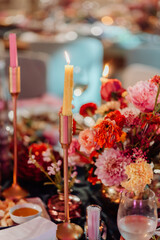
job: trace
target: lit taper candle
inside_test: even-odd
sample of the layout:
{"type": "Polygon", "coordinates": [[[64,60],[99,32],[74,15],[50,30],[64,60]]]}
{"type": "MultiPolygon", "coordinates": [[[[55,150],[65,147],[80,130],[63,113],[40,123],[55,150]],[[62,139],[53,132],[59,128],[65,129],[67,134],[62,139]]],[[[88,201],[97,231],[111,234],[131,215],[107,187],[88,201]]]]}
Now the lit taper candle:
{"type": "Polygon", "coordinates": [[[73,83],[74,85],[73,78],[73,65],[70,65],[70,59],[68,54],[65,50],[65,56],[67,63],[67,65],[65,65],[65,70],[64,87],[63,100],[62,115],[67,116],[73,115],[72,114],[72,106],[73,90],[73,83]]]}
{"type": "Polygon", "coordinates": [[[102,84],[106,82],[107,80],[107,78],[109,74],[109,65],[107,64],[105,64],[104,69],[102,75],[102,77],[100,79],[102,83],[102,84]]]}
{"type": "Polygon", "coordinates": [[[73,223],[70,223],[69,210],[69,204],[68,183],[68,151],[70,144],[72,140],[72,108],[73,86],[73,66],[69,65],[70,64],[70,60],[68,55],[66,51],[65,53],[66,60],[68,64],[68,65],[65,66],[65,71],[64,88],[63,103],[62,110],[62,114],[59,115],[59,132],[60,134],[59,139],[63,149],[63,157],[64,185],[64,208],[65,218],[63,223],[58,224],[56,233],[57,239],[62,240],[67,240],[65,239],[72,240],[70,239],[75,240],[80,239],[83,233],[83,229],[80,226],[73,223]]]}

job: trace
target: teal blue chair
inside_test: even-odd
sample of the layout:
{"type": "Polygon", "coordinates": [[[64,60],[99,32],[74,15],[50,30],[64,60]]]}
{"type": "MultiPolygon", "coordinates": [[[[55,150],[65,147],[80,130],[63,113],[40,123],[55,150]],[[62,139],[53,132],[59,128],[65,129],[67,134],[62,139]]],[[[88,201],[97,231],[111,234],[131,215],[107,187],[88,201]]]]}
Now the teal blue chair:
{"type": "Polygon", "coordinates": [[[73,112],[78,112],[81,105],[88,102],[93,102],[100,105],[100,84],[101,86],[100,78],[102,74],[103,56],[103,47],[100,41],[94,38],[80,38],[75,41],[71,42],[67,44],[63,44],[52,52],[48,65],[47,74],[47,92],[60,97],[63,98],[64,78],[64,67],[66,64],[64,53],[65,49],[69,54],[71,62],[71,65],[74,65],[74,87],[73,104],[75,107],[73,112]]]}

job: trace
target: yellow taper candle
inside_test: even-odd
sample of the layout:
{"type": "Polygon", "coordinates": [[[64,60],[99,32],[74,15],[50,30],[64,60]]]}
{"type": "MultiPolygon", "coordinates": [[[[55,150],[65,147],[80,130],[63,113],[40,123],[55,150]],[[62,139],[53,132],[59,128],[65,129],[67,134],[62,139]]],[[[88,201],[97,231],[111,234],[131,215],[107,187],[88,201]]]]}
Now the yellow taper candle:
{"type": "Polygon", "coordinates": [[[107,78],[109,74],[109,65],[107,64],[106,63],[103,71],[102,76],[100,79],[102,83],[102,84],[106,82],[107,82],[107,78]]]}
{"type": "Polygon", "coordinates": [[[73,90],[73,83],[74,85],[73,78],[73,65],[70,65],[70,61],[68,53],[65,50],[65,56],[67,63],[67,65],[65,65],[65,70],[64,85],[63,100],[62,115],[64,115],[68,116],[72,115],[72,106],[73,90]]]}

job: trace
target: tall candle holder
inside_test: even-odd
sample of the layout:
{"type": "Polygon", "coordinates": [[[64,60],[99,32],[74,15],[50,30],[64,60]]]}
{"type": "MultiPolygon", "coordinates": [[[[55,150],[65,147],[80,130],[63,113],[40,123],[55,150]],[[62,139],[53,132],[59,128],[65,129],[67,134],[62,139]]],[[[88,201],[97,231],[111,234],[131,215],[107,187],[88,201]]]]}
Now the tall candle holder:
{"type": "Polygon", "coordinates": [[[21,89],[20,88],[20,68],[19,66],[17,67],[9,67],[9,90],[12,97],[13,107],[13,119],[14,137],[14,157],[13,176],[13,182],[11,186],[7,189],[4,190],[2,194],[5,198],[15,199],[17,200],[24,197],[28,194],[24,189],[20,187],[17,181],[17,99],[21,89]]]}
{"type": "Polygon", "coordinates": [[[59,128],[60,138],[60,142],[62,146],[64,155],[64,200],[65,218],[65,222],[60,224],[58,224],[57,233],[57,238],[60,240],[73,240],[81,238],[83,231],[81,227],[80,226],[73,223],[70,223],[69,214],[69,207],[68,188],[68,149],[70,144],[72,140],[72,115],[67,116],[65,115],[60,114],[59,121],[59,128]]]}

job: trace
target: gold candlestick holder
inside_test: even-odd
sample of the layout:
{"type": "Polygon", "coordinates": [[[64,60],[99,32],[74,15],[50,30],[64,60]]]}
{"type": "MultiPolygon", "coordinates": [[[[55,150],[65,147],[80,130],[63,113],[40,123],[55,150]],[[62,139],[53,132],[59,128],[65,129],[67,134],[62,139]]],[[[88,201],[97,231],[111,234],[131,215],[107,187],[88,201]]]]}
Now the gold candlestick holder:
{"type": "Polygon", "coordinates": [[[80,226],[73,223],[70,223],[69,212],[69,207],[68,188],[68,149],[70,144],[72,140],[72,115],[68,116],[63,116],[65,115],[60,114],[59,120],[59,124],[60,142],[62,146],[64,155],[64,200],[65,218],[65,222],[63,223],[58,224],[57,233],[57,238],[60,240],[71,240],[80,239],[83,233],[83,229],[80,226]]]}
{"type": "Polygon", "coordinates": [[[22,198],[28,195],[28,194],[24,189],[20,187],[17,181],[17,99],[20,92],[20,67],[16,67],[14,68],[10,67],[9,70],[9,87],[10,93],[12,97],[13,107],[13,119],[14,137],[14,157],[13,176],[13,182],[11,186],[3,191],[2,195],[6,198],[17,200],[22,198]]]}

